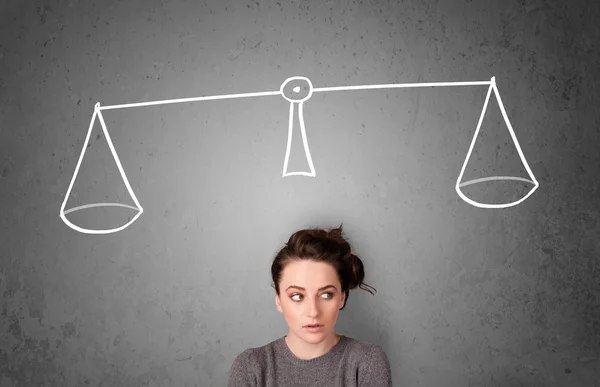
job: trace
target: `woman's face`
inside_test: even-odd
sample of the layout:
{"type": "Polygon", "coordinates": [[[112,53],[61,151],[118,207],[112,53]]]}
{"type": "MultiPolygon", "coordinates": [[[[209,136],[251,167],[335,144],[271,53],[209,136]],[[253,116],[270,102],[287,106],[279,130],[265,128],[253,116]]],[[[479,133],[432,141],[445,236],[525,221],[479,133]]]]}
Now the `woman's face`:
{"type": "Polygon", "coordinates": [[[291,334],[308,343],[318,343],[335,334],[334,330],[339,310],[344,305],[344,295],[341,289],[341,285],[334,267],[330,264],[308,260],[303,260],[289,263],[283,271],[280,285],[280,295],[275,297],[278,310],[283,313],[291,334]],[[324,325],[319,331],[312,333],[303,326],[316,323],[324,325]]]}

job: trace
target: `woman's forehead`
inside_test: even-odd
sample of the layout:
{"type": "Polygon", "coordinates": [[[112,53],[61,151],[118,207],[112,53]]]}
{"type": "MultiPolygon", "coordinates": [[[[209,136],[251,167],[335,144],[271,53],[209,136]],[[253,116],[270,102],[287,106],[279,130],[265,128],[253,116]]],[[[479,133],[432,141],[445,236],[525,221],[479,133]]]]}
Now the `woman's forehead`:
{"type": "Polygon", "coordinates": [[[337,287],[337,274],[335,270],[330,264],[319,262],[300,261],[288,264],[282,273],[282,282],[286,287],[290,285],[295,285],[306,288],[317,288],[331,284],[337,287]]]}

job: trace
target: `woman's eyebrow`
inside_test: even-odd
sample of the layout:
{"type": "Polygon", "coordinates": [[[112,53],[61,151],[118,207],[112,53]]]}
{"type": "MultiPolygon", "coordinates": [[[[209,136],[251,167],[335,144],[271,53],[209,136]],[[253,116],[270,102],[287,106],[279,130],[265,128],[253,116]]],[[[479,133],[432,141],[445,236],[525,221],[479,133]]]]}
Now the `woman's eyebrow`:
{"type": "MultiPolygon", "coordinates": [[[[302,287],[295,285],[291,285],[285,290],[289,290],[291,288],[297,288],[297,289],[305,291],[306,289],[303,287],[302,287]]],[[[326,286],[319,288],[318,291],[321,291],[331,287],[337,290],[337,288],[333,285],[326,285],[326,286]]]]}

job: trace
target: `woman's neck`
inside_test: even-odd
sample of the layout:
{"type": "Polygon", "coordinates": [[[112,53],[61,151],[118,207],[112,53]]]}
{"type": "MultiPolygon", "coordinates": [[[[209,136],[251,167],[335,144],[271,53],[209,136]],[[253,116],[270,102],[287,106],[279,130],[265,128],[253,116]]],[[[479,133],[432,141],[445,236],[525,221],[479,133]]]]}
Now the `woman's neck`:
{"type": "Polygon", "coordinates": [[[304,360],[308,360],[322,356],[329,352],[339,341],[341,337],[334,332],[321,342],[314,344],[308,343],[296,336],[290,333],[285,338],[285,342],[292,353],[298,358],[304,360]]]}

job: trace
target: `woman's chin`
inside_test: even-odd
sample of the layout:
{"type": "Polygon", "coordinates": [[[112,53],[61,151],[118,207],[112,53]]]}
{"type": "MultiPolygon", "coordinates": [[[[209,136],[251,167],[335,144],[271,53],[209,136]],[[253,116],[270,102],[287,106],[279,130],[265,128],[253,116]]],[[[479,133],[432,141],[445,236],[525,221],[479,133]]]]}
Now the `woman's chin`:
{"type": "Polygon", "coordinates": [[[316,333],[302,332],[301,338],[302,337],[306,342],[313,343],[317,343],[321,342],[328,337],[329,333],[329,332],[325,331],[321,331],[316,333]]]}

